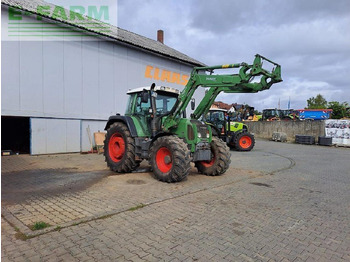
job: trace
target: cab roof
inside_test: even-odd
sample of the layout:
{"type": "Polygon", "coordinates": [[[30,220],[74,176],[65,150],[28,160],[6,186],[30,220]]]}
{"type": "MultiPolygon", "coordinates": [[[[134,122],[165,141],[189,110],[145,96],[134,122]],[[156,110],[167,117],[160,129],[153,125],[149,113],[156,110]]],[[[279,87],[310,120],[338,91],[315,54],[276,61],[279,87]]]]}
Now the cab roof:
{"type": "MultiPolygon", "coordinates": [[[[162,86],[155,86],[154,91],[162,91],[177,94],[177,96],[180,92],[179,90],[174,88],[162,86]]],[[[144,89],[148,91],[150,90],[150,86],[146,86],[148,87],[141,87],[129,90],[127,93],[127,94],[138,93],[143,91],[144,89]]]]}

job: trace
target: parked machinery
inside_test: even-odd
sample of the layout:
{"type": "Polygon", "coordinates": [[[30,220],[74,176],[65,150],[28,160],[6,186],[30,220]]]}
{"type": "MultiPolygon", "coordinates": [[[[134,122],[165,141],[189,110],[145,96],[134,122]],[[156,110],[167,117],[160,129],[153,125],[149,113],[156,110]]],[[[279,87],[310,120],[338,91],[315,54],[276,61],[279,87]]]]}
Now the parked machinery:
{"type": "Polygon", "coordinates": [[[227,110],[221,109],[210,109],[206,116],[203,117],[203,121],[210,124],[212,128],[212,134],[216,135],[222,139],[231,149],[235,149],[239,151],[251,151],[255,144],[255,140],[254,135],[248,132],[248,127],[244,124],[239,122],[231,121],[230,115],[227,110]]]}
{"type": "Polygon", "coordinates": [[[262,120],[267,121],[278,121],[282,120],[284,121],[295,120],[293,121],[299,120],[299,111],[291,109],[287,109],[283,110],[279,109],[264,109],[263,111],[262,120]]]}

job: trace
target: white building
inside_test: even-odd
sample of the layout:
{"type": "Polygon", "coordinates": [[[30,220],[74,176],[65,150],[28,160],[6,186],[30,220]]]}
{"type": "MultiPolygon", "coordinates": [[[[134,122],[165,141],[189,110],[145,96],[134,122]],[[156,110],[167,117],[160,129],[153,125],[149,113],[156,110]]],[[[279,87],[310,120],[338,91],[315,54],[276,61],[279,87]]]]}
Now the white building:
{"type": "Polygon", "coordinates": [[[47,12],[39,14],[38,6],[44,5],[54,9],[53,5],[41,1],[17,0],[2,0],[2,72],[2,150],[9,149],[22,153],[41,154],[88,151],[91,147],[88,136],[89,128],[91,133],[104,129],[108,117],[117,113],[124,113],[127,99],[126,90],[142,86],[148,86],[154,83],[177,88],[183,90],[193,66],[203,66],[202,63],[157,41],[136,34],[131,32],[84,17],[83,22],[92,22],[108,30],[102,31],[90,27],[80,21],[62,19],[47,12]],[[60,36],[53,36],[43,33],[49,25],[54,32],[65,32],[60,36]],[[42,28],[34,35],[28,29],[34,25],[42,28]]]}

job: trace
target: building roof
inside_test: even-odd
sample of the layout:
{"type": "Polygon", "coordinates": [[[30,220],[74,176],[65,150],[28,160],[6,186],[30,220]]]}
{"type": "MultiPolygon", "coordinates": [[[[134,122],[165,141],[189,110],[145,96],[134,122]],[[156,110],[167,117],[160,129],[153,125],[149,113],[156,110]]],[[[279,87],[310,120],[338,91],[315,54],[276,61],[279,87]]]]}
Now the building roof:
{"type": "MultiPolygon", "coordinates": [[[[109,24],[107,24],[109,29],[108,32],[101,32],[100,30],[92,28],[87,25],[85,25],[81,22],[93,22],[97,25],[106,26],[106,24],[98,20],[89,18],[87,16],[83,16],[83,20],[76,19],[74,20],[64,20],[59,17],[53,17],[50,15],[43,15],[38,13],[37,8],[39,6],[50,6],[54,9],[55,5],[46,2],[41,0],[1,0],[2,4],[24,10],[37,15],[43,16],[43,17],[82,29],[91,33],[99,35],[115,41],[130,45],[155,53],[196,66],[205,66],[205,64],[186,55],[160,42],[131,32],[109,24]]],[[[70,11],[65,9],[68,18],[70,11]]]]}
{"type": "Polygon", "coordinates": [[[214,107],[221,109],[230,110],[234,104],[229,104],[219,101],[215,101],[212,106],[212,108],[216,108],[214,107]]]}

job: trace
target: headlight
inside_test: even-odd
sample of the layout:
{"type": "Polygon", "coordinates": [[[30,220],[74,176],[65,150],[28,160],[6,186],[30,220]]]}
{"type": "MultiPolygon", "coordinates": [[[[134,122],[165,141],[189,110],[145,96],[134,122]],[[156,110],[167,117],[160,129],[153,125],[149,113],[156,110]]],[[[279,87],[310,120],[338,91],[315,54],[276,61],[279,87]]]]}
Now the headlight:
{"type": "Polygon", "coordinates": [[[209,132],[207,132],[206,137],[209,138],[209,132]]]}
{"type": "Polygon", "coordinates": [[[198,137],[201,138],[201,134],[199,133],[198,132],[198,137]]]}

